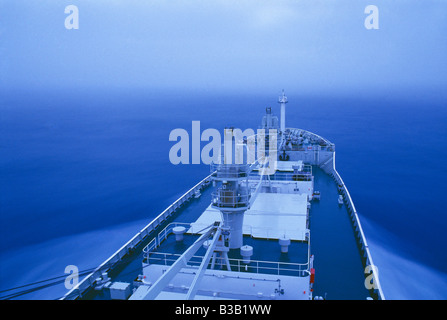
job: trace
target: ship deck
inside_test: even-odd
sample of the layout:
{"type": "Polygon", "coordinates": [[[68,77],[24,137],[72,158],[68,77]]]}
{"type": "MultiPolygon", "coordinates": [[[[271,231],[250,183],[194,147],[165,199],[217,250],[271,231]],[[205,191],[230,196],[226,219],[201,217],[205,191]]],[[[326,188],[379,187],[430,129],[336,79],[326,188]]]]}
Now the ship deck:
{"type": "MultiPolygon", "coordinates": [[[[281,237],[287,237],[293,240],[304,241],[306,237],[307,225],[307,194],[260,193],[259,193],[252,205],[244,214],[243,234],[262,239],[278,239],[281,237]]],[[[222,221],[221,215],[220,211],[211,207],[211,204],[196,221],[191,224],[192,228],[196,230],[200,230],[212,224],[216,221],[222,221]]]]}
{"type": "Polygon", "coordinates": [[[321,201],[313,201],[310,213],[310,226],[312,237],[312,250],[315,254],[314,267],[316,269],[314,289],[315,295],[319,295],[331,300],[362,300],[370,297],[370,293],[365,286],[365,274],[359,249],[346,205],[338,206],[338,200],[339,194],[337,186],[332,178],[316,166],[313,170],[315,181],[315,190],[321,191],[321,201]]]}
{"type": "MultiPolygon", "coordinates": [[[[313,296],[322,296],[328,299],[366,299],[370,292],[365,288],[363,266],[346,206],[338,206],[338,191],[337,186],[332,178],[317,167],[313,167],[314,189],[320,191],[322,199],[312,201],[309,213],[309,225],[311,232],[311,252],[314,256],[315,280],[313,288],[313,296]]],[[[113,283],[129,283],[131,288],[140,275],[150,275],[146,272],[151,267],[161,272],[170,266],[168,257],[180,254],[198,238],[197,234],[185,234],[183,242],[176,242],[173,235],[167,236],[151,254],[150,259],[142,250],[173,222],[192,224],[197,223],[210,224],[211,221],[201,221],[204,212],[210,209],[212,187],[208,187],[202,191],[200,198],[193,198],[176,211],[167,221],[159,225],[156,230],[121,261],[119,266],[107,271],[111,281],[103,287],[89,290],[81,299],[111,299],[110,292],[107,288],[113,283]]],[[[236,267],[238,262],[232,263],[233,274],[242,273],[254,273],[273,274],[278,280],[277,269],[281,263],[295,265],[306,264],[308,259],[308,241],[304,238],[293,238],[287,255],[280,252],[277,238],[279,234],[266,233],[257,234],[253,232],[257,218],[264,222],[274,219],[268,203],[270,197],[260,194],[258,206],[253,206],[252,218],[246,219],[251,225],[251,231],[244,231],[244,243],[254,247],[252,262],[247,268],[236,267]],[[277,267],[271,267],[267,264],[259,264],[259,262],[275,262],[277,267]]],[[[297,227],[305,230],[306,226],[302,221],[303,211],[290,211],[290,206],[283,205],[279,213],[283,220],[276,229],[283,229],[289,218],[296,218],[297,227]]],[[[283,283],[294,283],[294,281],[308,281],[308,277],[292,276],[285,272],[281,275],[283,283]]],[[[165,292],[157,298],[164,299],[184,298],[179,292],[165,292]]],[[[241,259],[239,250],[230,250],[229,257],[232,262],[241,259]]],[[[205,300],[205,295],[198,294],[196,298],[205,300]]],[[[224,270],[215,270],[215,276],[220,272],[229,272],[224,270]]],[[[299,299],[296,293],[288,299],[299,299]]],[[[292,268],[289,272],[303,272],[292,268]]],[[[184,270],[183,277],[187,277],[188,270],[184,270]]],[[[294,200],[289,199],[284,201],[300,201],[299,197],[294,200]]],[[[196,255],[203,255],[205,248],[196,255]]],[[[295,283],[297,288],[305,284],[295,283]]],[[[283,266],[284,271],[290,269],[283,266]]]]}

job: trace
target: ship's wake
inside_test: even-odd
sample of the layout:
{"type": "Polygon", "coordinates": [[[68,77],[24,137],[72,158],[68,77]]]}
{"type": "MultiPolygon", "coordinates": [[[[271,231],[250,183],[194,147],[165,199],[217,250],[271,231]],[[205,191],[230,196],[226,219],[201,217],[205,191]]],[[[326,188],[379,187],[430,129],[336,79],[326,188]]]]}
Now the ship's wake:
{"type": "Polygon", "coordinates": [[[402,247],[402,244],[392,235],[381,227],[361,216],[361,221],[374,263],[378,269],[380,282],[386,299],[391,300],[443,300],[447,299],[447,274],[435,269],[420,262],[404,256],[401,252],[396,252],[396,248],[402,247]]]}
{"type": "MultiPolygon", "coordinates": [[[[0,298],[8,298],[28,300],[40,299],[44,300],[57,299],[61,298],[68,290],[65,286],[65,279],[70,275],[65,273],[65,267],[74,265],[79,270],[79,274],[88,275],[92,269],[97,267],[147,224],[148,220],[139,220],[128,223],[84,233],[54,239],[1,253],[0,258],[2,262],[0,269],[0,298]],[[21,294],[24,290],[28,290],[28,294],[21,294]],[[27,286],[26,285],[38,282],[38,284],[27,286]],[[14,290],[7,290],[16,287],[21,287],[14,290]],[[31,290],[34,288],[42,288],[37,290],[31,290]],[[42,280],[53,279],[46,281],[42,280]]],[[[80,275],[79,282],[84,278],[80,275]]]]}

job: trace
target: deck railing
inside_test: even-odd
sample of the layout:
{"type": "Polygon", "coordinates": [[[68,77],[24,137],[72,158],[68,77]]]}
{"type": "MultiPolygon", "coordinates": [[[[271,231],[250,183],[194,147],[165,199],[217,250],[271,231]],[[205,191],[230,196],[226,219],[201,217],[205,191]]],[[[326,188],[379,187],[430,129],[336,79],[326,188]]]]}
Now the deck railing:
{"type": "Polygon", "coordinates": [[[143,249],[143,259],[148,259],[149,255],[149,253],[152,253],[155,249],[159,247],[162,242],[167,239],[168,236],[172,233],[173,233],[173,229],[178,226],[184,226],[186,230],[186,232],[191,231],[192,231],[193,228],[190,223],[173,222],[173,223],[168,224],[163,230],[159,232],[157,236],[152,239],[143,249]]]}
{"type": "Polygon", "coordinates": [[[220,188],[216,192],[212,192],[212,206],[218,208],[240,208],[248,206],[251,195],[249,194],[238,194],[234,191],[230,189],[226,189],[220,188]]]}
{"type": "MultiPolygon", "coordinates": [[[[229,259],[230,265],[232,271],[244,272],[264,273],[282,275],[298,276],[301,277],[309,275],[309,271],[311,266],[310,239],[310,234],[307,229],[304,233],[305,242],[306,240],[309,244],[307,247],[307,261],[304,263],[293,263],[269,261],[252,260],[249,264],[244,264],[242,259],[229,259]]],[[[186,229],[186,233],[193,234],[197,234],[205,228],[198,230],[193,230],[193,227],[188,223],[182,223],[174,222],[167,225],[143,250],[143,261],[148,264],[155,263],[162,264],[168,266],[172,265],[182,254],[155,252],[155,251],[168,236],[173,232],[173,228],[180,226],[190,227],[186,229]]],[[[189,265],[198,267],[202,262],[203,256],[193,256],[189,261],[189,265]]]]}
{"type": "MultiPolygon", "coordinates": [[[[258,274],[260,273],[267,274],[286,275],[300,277],[304,277],[309,275],[309,263],[297,263],[281,262],[267,261],[251,260],[249,264],[244,263],[242,259],[228,259],[231,267],[231,271],[244,272],[249,272],[258,274]]],[[[148,257],[145,263],[152,264],[159,264],[169,266],[173,264],[182,254],[165,253],[161,252],[151,252],[148,257]]],[[[190,267],[198,267],[202,262],[204,256],[193,256],[187,265],[190,267]]]]}
{"type": "MultiPolygon", "coordinates": [[[[363,229],[361,225],[360,220],[351,197],[349,192],[341,177],[337,171],[335,167],[335,151],[332,158],[332,167],[330,170],[330,174],[339,186],[340,191],[347,206],[354,228],[356,237],[359,245],[363,254],[362,260],[363,260],[365,267],[371,266],[373,267],[375,266],[369,249],[363,229]]],[[[373,283],[373,290],[380,300],[386,300],[383,292],[376,269],[372,267],[373,283]]],[[[327,163],[323,164],[326,165],[327,163]]]]}
{"type": "Polygon", "coordinates": [[[225,164],[211,163],[210,166],[211,177],[217,179],[237,179],[247,177],[251,170],[250,165],[246,164],[225,164]]]}

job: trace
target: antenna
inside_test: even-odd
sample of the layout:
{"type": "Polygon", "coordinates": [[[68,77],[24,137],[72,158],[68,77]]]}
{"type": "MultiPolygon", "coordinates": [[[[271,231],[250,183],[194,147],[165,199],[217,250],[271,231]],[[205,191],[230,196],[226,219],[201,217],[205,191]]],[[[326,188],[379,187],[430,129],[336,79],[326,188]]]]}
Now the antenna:
{"type": "Polygon", "coordinates": [[[286,95],[285,97],[284,88],[282,91],[282,96],[279,97],[278,102],[279,104],[280,102],[280,131],[282,135],[283,136],[284,136],[285,128],[285,105],[288,101],[286,95]]]}

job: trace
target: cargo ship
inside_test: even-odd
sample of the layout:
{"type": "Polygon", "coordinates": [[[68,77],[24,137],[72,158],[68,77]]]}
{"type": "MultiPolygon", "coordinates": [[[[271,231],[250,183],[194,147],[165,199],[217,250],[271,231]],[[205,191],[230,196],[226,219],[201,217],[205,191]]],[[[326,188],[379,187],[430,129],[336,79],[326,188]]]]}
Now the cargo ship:
{"type": "Polygon", "coordinates": [[[226,128],[224,133],[225,141],[218,155],[209,165],[209,175],[203,177],[105,261],[63,296],[61,300],[365,300],[384,300],[377,270],[374,265],[356,208],[348,190],[335,166],[335,145],[330,141],[307,130],[286,126],[286,106],[288,100],[283,90],[278,99],[279,118],[271,107],[266,107],[258,132],[253,135],[236,137],[234,128],[226,128]]]}

